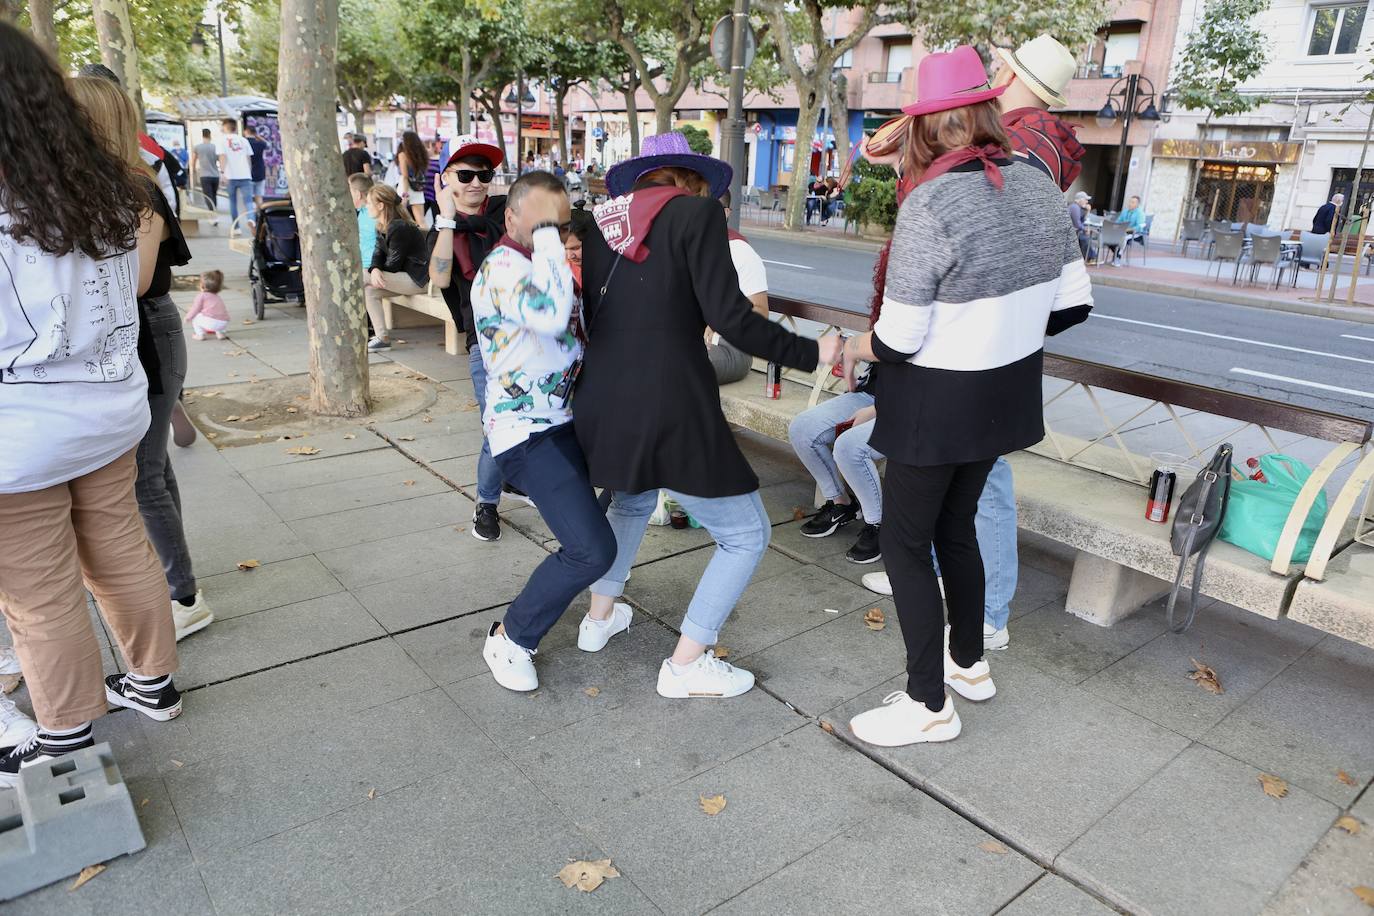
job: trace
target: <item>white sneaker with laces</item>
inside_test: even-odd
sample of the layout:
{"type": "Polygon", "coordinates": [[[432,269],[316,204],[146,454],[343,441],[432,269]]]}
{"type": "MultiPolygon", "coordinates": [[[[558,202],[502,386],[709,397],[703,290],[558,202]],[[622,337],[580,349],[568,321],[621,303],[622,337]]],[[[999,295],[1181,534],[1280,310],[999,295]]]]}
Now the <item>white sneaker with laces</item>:
{"type": "Polygon", "coordinates": [[[10,747],[24,744],[37,732],[36,722],[18,709],[15,703],[6,696],[0,695],[0,747],[10,747]]]}
{"type": "MultiPolygon", "coordinates": [[[[893,594],[888,573],[884,571],[865,574],[861,579],[862,584],[865,588],[878,594],[889,596],[893,594]]],[[[942,577],[937,577],[937,584],[943,601],[945,598],[945,591],[942,577]]]]}
{"type": "Polygon", "coordinates": [[[884,698],[883,705],[855,716],[850,722],[850,728],[855,737],[869,744],[886,747],[895,747],[913,744],[950,741],[961,733],[961,722],[950,698],[946,696],[942,710],[933,713],[924,703],[916,702],[904,691],[894,691],[884,698]]]}
{"type": "Polygon", "coordinates": [[[11,646],[0,646],[0,675],[13,675],[22,676],[22,669],[15,649],[11,646]]]}
{"type": "Polygon", "coordinates": [[[203,591],[197,591],[194,603],[190,606],[183,606],[180,602],[172,601],[171,605],[175,627],[176,641],[180,640],[207,627],[215,619],[204,599],[203,591]]]}
{"type": "Polygon", "coordinates": [[[535,653],[513,642],[503,632],[498,634],[497,629],[500,625],[499,621],[493,623],[484,644],[483,657],[498,684],[513,691],[532,691],[537,689],[539,684],[532,658],[535,653]]]}
{"type": "Polygon", "coordinates": [[[992,698],[997,692],[990,674],[990,669],[986,659],[981,659],[971,666],[964,668],[955,663],[946,646],[944,661],[944,683],[953,689],[965,699],[979,702],[992,698]]]}
{"type": "Polygon", "coordinates": [[[657,693],[666,698],[726,698],[740,695],[753,688],[755,681],[754,674],[716,658],[712,650],[707,650],[680,674],[673,670],[672,664],[666,658],[661,666],[657,684],[657,693]]]}
{"type": "Polygon", "coordinates": [[[588,652],[597,652],[604,648],[612,636],[627,630],[631,623],[633,614],[630,605],[617,601],[613,606],[611,616],[604,620],[595,620],[588,613],[580,623],[577,644],[579,649],[588,652]]]}
{"type": "Polygon", "coordinates": [[[1009,644],[1009,633],[1007,627],[995,628],[985,622],[983,628],[984,650],[999,650],[1006,649],[1009,644]]]}

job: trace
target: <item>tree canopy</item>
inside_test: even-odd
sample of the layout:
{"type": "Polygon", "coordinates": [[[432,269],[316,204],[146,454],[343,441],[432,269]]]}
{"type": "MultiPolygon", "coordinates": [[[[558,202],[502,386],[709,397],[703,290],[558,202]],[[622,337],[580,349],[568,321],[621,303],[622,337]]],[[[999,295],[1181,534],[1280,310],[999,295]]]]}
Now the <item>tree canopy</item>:
{"type": "Polygon", "coordinates": [[[1239,86],[1259,74],[1268,60],[1269,50],[1266,35],[1255,23],[1256,18],[1268,8],[1269,0],[1209,0],[1200,19],[1191,32],[1175,65],[1171,89],[1182,108],[1208,112],[1209,117],[1239,114],[1252,109],[1262,100],[1260,96],[1241,94],[1239,86]]]}

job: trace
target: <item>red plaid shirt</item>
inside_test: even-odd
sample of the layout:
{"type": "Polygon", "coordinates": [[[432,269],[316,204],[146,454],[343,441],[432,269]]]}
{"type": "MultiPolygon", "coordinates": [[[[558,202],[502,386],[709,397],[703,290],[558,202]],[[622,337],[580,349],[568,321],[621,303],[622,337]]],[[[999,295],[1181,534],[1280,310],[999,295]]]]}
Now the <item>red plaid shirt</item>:
{"type": "Polygon", "coordinates": [[[1025,153],[1042,163],[1061,189],[1067,191],[1081,171],[1080,161],[1085,153],[1083,146],[1077,141],[1073,128],[1049,112],[1034,108],[1021,108],[1003,114],[1000,121],[1007,133],[1014,151],[1025,153]]]}

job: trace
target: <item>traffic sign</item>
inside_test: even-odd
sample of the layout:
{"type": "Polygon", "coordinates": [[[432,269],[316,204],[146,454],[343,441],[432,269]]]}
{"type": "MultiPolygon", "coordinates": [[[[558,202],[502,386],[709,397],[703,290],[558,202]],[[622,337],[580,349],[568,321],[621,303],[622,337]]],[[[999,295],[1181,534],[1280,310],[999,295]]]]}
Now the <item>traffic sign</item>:
{"type": "MultiPolygon", "coordinates": [[[[719,19],[714,26],[711,35],[711,52],[715,61],[722,70],[730,71],[733,37],[733,15],[727,14],[719,19]]],[[[756,41],[753,29],[746,22],[746,29],[743,65],[747,68],[752,64],[756,53],[756,41]]]]}

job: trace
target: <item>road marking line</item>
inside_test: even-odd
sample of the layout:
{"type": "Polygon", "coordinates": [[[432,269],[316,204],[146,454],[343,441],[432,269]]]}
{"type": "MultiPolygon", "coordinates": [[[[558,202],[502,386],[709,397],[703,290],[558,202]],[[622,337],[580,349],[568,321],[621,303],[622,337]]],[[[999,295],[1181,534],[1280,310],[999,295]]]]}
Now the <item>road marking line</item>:
{"type": "Polygon", "coordinates": [[[765,263],[806,270],[814,270],[815,268],[811,266],[798,264],[793,263],[762,258],[765,263]]]}
{"type": "Polygon", "coordinates": [[[1356,396],[1374,400],[1374,392],[1370,392],[1313,382],[1264,372],[1234,367],[1229,372],[1236,374],[1283,382],[1338,393],[1356,396]]]}
{"type": "Polygon", "coordinates": [[[1287,351],[1327,357],[1348,361],[1374,365],[1374,359],[1350,356],[1322,351],[1267,342],[1168,325],[1149,322],[1103,314],[1093,311],[1089,317],[1093,317],[1174,331],[1216,339],[1220,339],[1287,351]]]}
{"type": "Polygon", "coordinates": [[[1350,334],[1341,334],[1343,338],[1353,339],[1363,341],[1374,342],[1374,337],[1366,337],[1350,334]]]}

